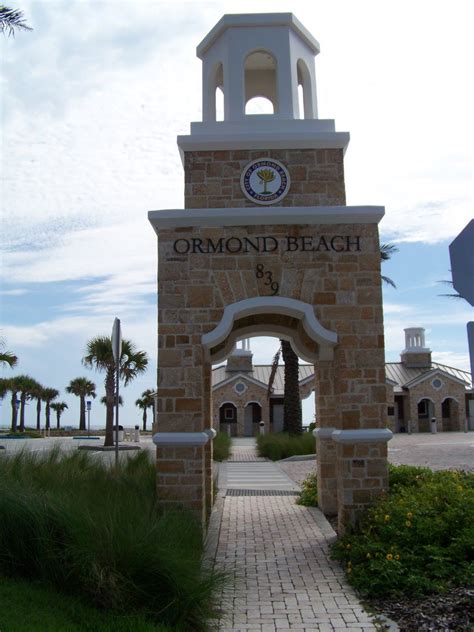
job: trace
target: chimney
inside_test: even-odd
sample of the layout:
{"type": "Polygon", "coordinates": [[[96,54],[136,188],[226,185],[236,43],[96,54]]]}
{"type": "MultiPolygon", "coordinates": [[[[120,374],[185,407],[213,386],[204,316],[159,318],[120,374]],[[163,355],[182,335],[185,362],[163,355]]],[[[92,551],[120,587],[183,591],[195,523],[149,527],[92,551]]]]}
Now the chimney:
{"type": "Polygon", "coordinates": [[[420,327],[405,328],[405,348],[401,353],[401,362],[408,368],[431,368],[431,350],[425,347],[425,329],[420,327]]]}
{"type": "Polygon", "coordinates": [[[231,355],[227,358],[226,372],[253,372],[253,360],[252,362],[253,355],[250,349],[250,339],[243,339],[241,348],[234,348],[231,355]]]}

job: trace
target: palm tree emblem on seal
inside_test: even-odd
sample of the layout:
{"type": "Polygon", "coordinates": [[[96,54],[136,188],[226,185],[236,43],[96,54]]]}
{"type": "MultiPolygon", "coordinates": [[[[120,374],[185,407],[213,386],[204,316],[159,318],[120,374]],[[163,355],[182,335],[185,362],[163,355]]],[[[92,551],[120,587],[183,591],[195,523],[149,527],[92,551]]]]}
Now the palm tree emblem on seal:
{"type": "Polygon", "coordinates": [[[274,181],[276,177],[273,169],[266,168],[261,170],[257,171],[257,175],[260,179],[260,183],[265,187],[261,193],[263,195],[270,195],[273,193],[267,190],[267,186],[269,183],[274,181]]]}

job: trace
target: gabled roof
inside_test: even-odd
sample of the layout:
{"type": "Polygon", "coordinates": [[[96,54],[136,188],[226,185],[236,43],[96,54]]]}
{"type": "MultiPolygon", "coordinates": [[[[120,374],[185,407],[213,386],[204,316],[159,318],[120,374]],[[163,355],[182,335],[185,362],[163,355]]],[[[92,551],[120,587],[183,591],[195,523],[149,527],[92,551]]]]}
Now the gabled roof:
{"type": "MultiPolygon", "coordinates": [[[[220,387],[238,377],[242,379],[247,379],[252,382],[267,388],[269,382],[272,366],[270,363],[269,365],[253,365],[253,371],[249,372],[244,371],[240,372],[226,372],[226,365],[219,366],[213,369],[212,376],[212,385],[213,389],[220,387]]],[[[276,396],[283,396],[284,392],[284,365],[279,365],[276,372],[274,380],[272,393],[276,396]]],[[[299,381],[300,385],[304,385],[314,377],[314,366],[309,364],[299,364],[299,381]]]]}
{"type": "Polygon", "coordinates": [[[466,371],[438,363],[432,362],[430,368],[414,368],[406,367],[402,362],[396,363],[386,363],[385,368],[387,378],[397,384],[394,390],[400,392],[405,388],[409,388],[426,379],[433,376],[436,373],[442,373],[446,378],[462,384],[468,388],[471,386],[471,374],[466,371]]]}
{"type": "MultiPolygon", "coordinates": [[[[444,377],[471,389],[471,374],[466,371],[438,363],[432,361],[431,368],[408,368],[402,362],[385,364],[386,382],[394,388],[395,393],[400,393],[429,378],[433,378],[435,374],[440,374],[444,377]]],[[[267,388],[271,373],[272,365],[254,365],[252,372],[227,372],[225,364],[212,369],[212,385],[213,389],[224,385],[237,377],[248,380],[261,386],[267,388]]],[[[273,396],[284,396],[284,365],[279,365],[274,378],[273,391],[273,396]]],[[[303,385],[314,378],[314,366],[310,364],[299,364],[299,385],[303,385]]]]}

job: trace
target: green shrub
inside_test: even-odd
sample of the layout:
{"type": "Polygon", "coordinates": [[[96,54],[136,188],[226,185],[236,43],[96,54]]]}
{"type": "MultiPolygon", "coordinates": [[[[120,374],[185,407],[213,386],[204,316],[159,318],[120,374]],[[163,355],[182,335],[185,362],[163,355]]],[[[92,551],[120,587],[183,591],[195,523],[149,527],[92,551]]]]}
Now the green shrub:
{"type": "Polygon", "coordinates": [[[390,492],[364,514],[357,528],[337,542],[332,549],[333,556],[344,563],[349,580],[363,594],[370,597],[396,597],[402,595],[415,597],[432,592],[441,592],[451,586],[472,584],[474,577],[474,474],[449,471],[432,472],[426,468],[413,468],[405,466],[390,466],[390,492]]]}
{"type": "Polygon", "coordinates": [[[214,440],[213,445],[213,459],[216,461],[221,461],[229,459],[231,446],[232,441],[228,434],[223,432],[218,432],[214,440]]]}
{"type": "Polygon", "coordinates": [[[306,455],[315,453],[315,439],[312,433],[304,433],[300,435],[290,435],[286,433],[270,433],[257,436],[257,446],[258,452],[261,457],[266,457],[273,461],[279,460],[296,455],[306,455]]]}
{"type": "Polygon", "coordinates": [[[316,507],[318,498],[317,495],[317,477],[316,472],[311,472],[304,480],[301,484],[302,491],[299,494],[296,502],[300,505],[316,507]]]}
{"type": "Polygon", "coordinates": [[[55,450],[40,455],[26,452],[12,456],[2,455],[0,459],[0,574],[45,582],[54,585],[57,589],[84,599],[93,606],[129,614],[144,613],[155,622],[193,631],[207,629],[207,621],[213,614],[213,591],[219,578],[201,569],[202,535],[200,527],[192,516],[180,511],[157,512],[155,469],[144,451],[126,461],[117,472],[86,452],[78,451],[65,455],[55,450]]]}

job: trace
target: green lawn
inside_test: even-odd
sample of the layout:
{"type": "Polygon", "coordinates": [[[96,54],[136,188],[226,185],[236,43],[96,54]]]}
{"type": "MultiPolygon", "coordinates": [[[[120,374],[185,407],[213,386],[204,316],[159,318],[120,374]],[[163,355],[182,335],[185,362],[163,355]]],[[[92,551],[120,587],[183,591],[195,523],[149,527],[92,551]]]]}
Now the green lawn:
{"type": "Polygon", "coordinates": [[[151,632],[170,632],[174,629],[151,624],[140,616],[127,616],[101,611],[86,605],[77,598],[60,594],[53,588],[23,581],[0,578],[0,631],[5,632],[151,632]]]}

